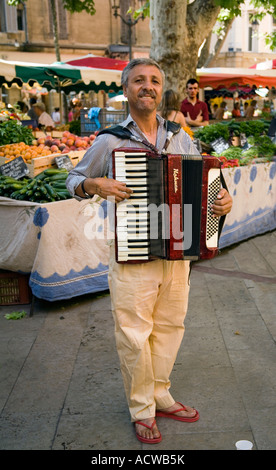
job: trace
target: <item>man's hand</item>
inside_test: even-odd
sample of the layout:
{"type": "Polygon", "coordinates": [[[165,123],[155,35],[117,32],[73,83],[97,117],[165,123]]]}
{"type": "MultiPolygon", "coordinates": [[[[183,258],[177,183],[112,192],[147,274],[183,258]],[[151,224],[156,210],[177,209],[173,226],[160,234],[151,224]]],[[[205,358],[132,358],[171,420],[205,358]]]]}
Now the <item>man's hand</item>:
{"type": "Polygon", "coordinates": [[[114,179],[106,178],[95,178],[94,181],[96,185],[96,193],[101,197],[105,199],[113,197],[115,198],[115,202],[119,202],[125,199],[130,197],[133,191],[125,185],[127,184],[121,182],[114,179]]]}
{"type": "Polygon", "coordinates": [[[213,215],[214,217],[218,217],[224,215],[225,215],[231,211],[232,205],[232,198],[228,192],[227,193],[226,189],[222,188],[219,192],[216,199],[212,205],[211,206],[212,212],[213,210],[213,215]]]}
{"type": "MultiPolygon", "coordinates": [[[[130,197],[133,192],[131,189],[126,186],[126,184],[110,178],[103,178],[99,177],[94,179],[88,177],[85,181],[85,190],[89,195],[98,194],[101,198],[105,199],[110,198],[114,198],[115,202],[119,202],[125,199],[130,197]]],[[[77,194],[83,197],[82,192],[81,186],[80,184],[76,191],[77,194]]]]}

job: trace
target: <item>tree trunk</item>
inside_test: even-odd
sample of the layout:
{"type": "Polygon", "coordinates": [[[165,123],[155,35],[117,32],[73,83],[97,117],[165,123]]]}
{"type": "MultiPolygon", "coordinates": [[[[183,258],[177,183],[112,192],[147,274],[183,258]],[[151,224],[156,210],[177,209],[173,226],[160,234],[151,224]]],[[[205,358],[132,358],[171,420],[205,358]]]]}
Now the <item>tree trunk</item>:
{"type": "Polygon", "coordinates": [[[192,77],[196,77],[196,71],[198,60],[198,51],[201,45],[212,29],[215,23],[221,7],[215,5],[214,0],[196,0],[190,4],[185,0],[151,0],[150,5],[150,24],[152,39],[150,56],[158,62],[164,70],[166,77],[165,89],[171,88],[178,92],[182,98],[185,93],[186,81],[192,77]]]}
{"type": "Polygon", "coordinates": [[[53,23],[53,29],[54,41],[56,57],[56,59],[59,63],[61,60],[60,55],[59,42],[58,27],[57,20],[57,16],[56,5],[55,0],[51,0],[51,4],[53,23]]]}
{"type": "Polygon", "coordinates": [[[218,38],[214,48],[214,51],[209,53],[209,55],[201,66],[205,67],[209,67],[210,66],[212,61],[214,61],[220,52],[227,36],[227,35],[231,28],[234,20],[235,18],[233,17],[225,22],[224,33],[223,37],[218,38]]]}

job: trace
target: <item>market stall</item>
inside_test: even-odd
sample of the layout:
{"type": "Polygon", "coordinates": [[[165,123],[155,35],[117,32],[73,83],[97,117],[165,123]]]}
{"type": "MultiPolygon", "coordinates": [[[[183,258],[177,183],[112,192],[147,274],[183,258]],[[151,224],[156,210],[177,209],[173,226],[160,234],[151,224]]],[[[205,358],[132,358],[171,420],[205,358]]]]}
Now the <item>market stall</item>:
{"type": "Polygon", "coordinates": [[[202,68],[196,70],[200,88],[209,87],[216,88],[221,85],[228,87],[232,86],[234,84],[242,85],[259,86],[267,87],[271,88],[276,86],[276,70],[274,69],[267,70],[246,68],[202,68]]]}
{"type": "MultiPolygon", "coordinates": [[[[98,292],[108,289],[107,277],[109,250],[107,240],[113,238],[109,231],[106,201],[96,197],[79,202],[74,199],[41,204],[0,197],[0,206],[1,228],[0,235],[0,269],[30,273],[30,285],[33,293],[36,297],[51,301],[68,298],[89,293],[98,292]]],[[[229,190],[233,198],[233,210],[227,217],[220,239],[220,248],[224,248],[233,244],[276,228],[276,162],[222,169],[229,190]]]]}
{"type": "MultiPolygon", "coordinates": [[[[35,199],[37,192],[23,188],[14,193],[18,196],[18,200],[13,193],[0,197],[0,215],[1,219],[0,242],[0,269],[30,274],[30,286],[34,295],[42,299],[53,301],[108,289],[107,277],[109,252],[107,241],[111,236],[109,231],[106,202],[97,197],[79,202],[71,198],[64,200],[51,198],[46,201],[40,200],[45,197],[40,193],[39,199],[35,199]],[[20,191],[24,194],[30,194],[30,200],[22,200],[20,191]]],[[[276,163],[270,154],[270,161],[263,161],[258,153],[250,156],[243,153],[238,163],[230,164],[230,157],[224,165],[223,171],[229,191],[233,198],[233,210],[227,217],[220,239],[220,248],[226,247],[250,237],[275,229],[276,225],[275,213],[276,209],[276,163]]],[[[59,73],[59,81],[66,87],[71,80],[71,86],[81,83],[91,84],[91,76],[97,69],[87,67],[76,75],[76,69],[69,65],[61,66],[34,67],[33,71],[22,70],[22,65],[12,71],[7,64],[2,75],[13,80],[25,80],[33,74],[36,68],[41,75],[41,83],[45,84],[45,74],[48,78],[49,86],[55,86],[55,73],[59,73]]],[[[205,127],[210,141],[224,136],[227,143],[237,133],[237,122],[232,122],[232,127],[221,124],[217,135],[209,133],[215,129],[211,125],[205,127]]],[[[254,123],[249,130],[245,123],[239,123],[240,129],[247,139],[254,132],[259,136],[266,128],[266,123],[254,123]]],[[[113,75],[105,78],[110,85],[114,83],[119,87],[119,77],[113,75]]],[[[94,76],[96,86],[101,86],[103,70],[98,77],[94,76]]],[[[265,148],[267,153],[268,145],[265,141],[259,144],[259,152],[265,148]]],[[[48,155],[47,165],[53,165],[54,156],[48,155]]],[[[34,162],[40,160],[31,156],[30,165],[38,169],[34,162]]],[[[120,71],[110,69],[105,72],[121,75],[120,71]]],[[[9,156],[13,155],[14,149],[9,148],[9,156]]],[[[204,135],[194,136],[200,140],[204,139],[204,135]]],[[[49,182],[51,191],[57,187],[49,182]]],[[[265,71],[267,81],[267,73],[273,72],[276,78],[275,71],[265,71]]],[[[65,145],[69,145],[70,134],[65,145]]],[[[211,83],[209,73],[207,83],[211,83]]],[[[252,76],[257,73],[252,70],[252,76]]],[[[206,139],[206,145],[211,143],[206,139]]],[[[233,75],[230,80],[233,84],[233,75]]],[[[68,153],[69,147],[64,150],[68,153]]]]}
{"type": "Polygon", "coordinates": [[[36,64],[30,63],[0,60],[0,85],[6,84],[10,86],[14,83],[21,87],[25,82],[30,84],[37,82],[48,89],[55,89],[64,91],[67,95],[71,90],[92,90],[96,91],[103,90],[107,92],[111,89],[117,92],[121,87],[121,70],[117,68],[98,68],[83,66],[76,66],[65,63],[41,64],[36,64]]]}

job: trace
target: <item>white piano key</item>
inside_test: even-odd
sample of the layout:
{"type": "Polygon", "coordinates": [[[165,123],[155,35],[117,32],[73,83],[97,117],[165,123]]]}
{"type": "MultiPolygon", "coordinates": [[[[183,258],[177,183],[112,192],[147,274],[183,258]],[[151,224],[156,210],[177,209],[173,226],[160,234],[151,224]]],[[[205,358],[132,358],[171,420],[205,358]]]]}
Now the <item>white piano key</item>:
{"type": "Polygon", "coordinates": [[[135,170],[139,169],[142,170],[146,170],[148,169],[148,165],[145,163],[140,162],[138,165],[136,162],[131,163],[119,162],[121,163],[116,163],[116,173],[119,169],[123,169],[122,168],[129,171],[130,170],[135,170]]]}
{"type": "MultiPolygon", "coordinates": [[[[129,249],[132,249],[131,243],[128,241],[119,241],[117,245],[120,249],[126,247],[129,249]]],[[[139,247],[143,247],[144,248],[149,247],[149,242],[147,241],[139,241],[139,247]]]]}
{"type": "Polygon", "coordinates": [[[126,232],[117,232],[117,240],[120,241],[134,240],[145,239],[145,235],[143,232],[142,234],[136,233],[134,234],[130,234],[126,232]]]}
{"type": "MultiPolygon", "coordinates": [[[[123,262],[133,260],[134,258],[133,258],[127,254],[122,254],[120,257],[118,254],[118,261],[121,262],[119,261],[123,262]]],[[[148,260],[150,256],[146,255],[137,256],[139,255],[135,256],[135,262],[136,261],[148,260]]]]}

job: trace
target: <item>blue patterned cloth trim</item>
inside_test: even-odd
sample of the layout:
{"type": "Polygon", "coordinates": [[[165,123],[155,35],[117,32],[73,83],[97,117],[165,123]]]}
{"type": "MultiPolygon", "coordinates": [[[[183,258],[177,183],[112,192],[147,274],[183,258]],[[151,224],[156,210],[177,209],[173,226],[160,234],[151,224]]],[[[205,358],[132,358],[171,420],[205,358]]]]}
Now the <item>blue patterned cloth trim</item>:
{"type": "Polygon", "coordinates": [[[276,205],[275,208],[268,208],[260,209],[247,217],[241,221],[236,222],[230,226],[225,225],[222,231],[219,243],[219,248],[223,248],[255,236],[274,230],[276,227],[276,205]]]}
{"type": "Polygon", "coordinates": [[[51,301],[66,299],[86,294],[98,292],[108,289],[108,266],[100,264],[97,268],[93,270],[87,267],[82,272],[78,273],[72,270],[65,276],[60,276],[56,273],[47,278],[43,278],[37,271],[31,272],[29,283],[33,293],[38,298],[51,301]]]}

